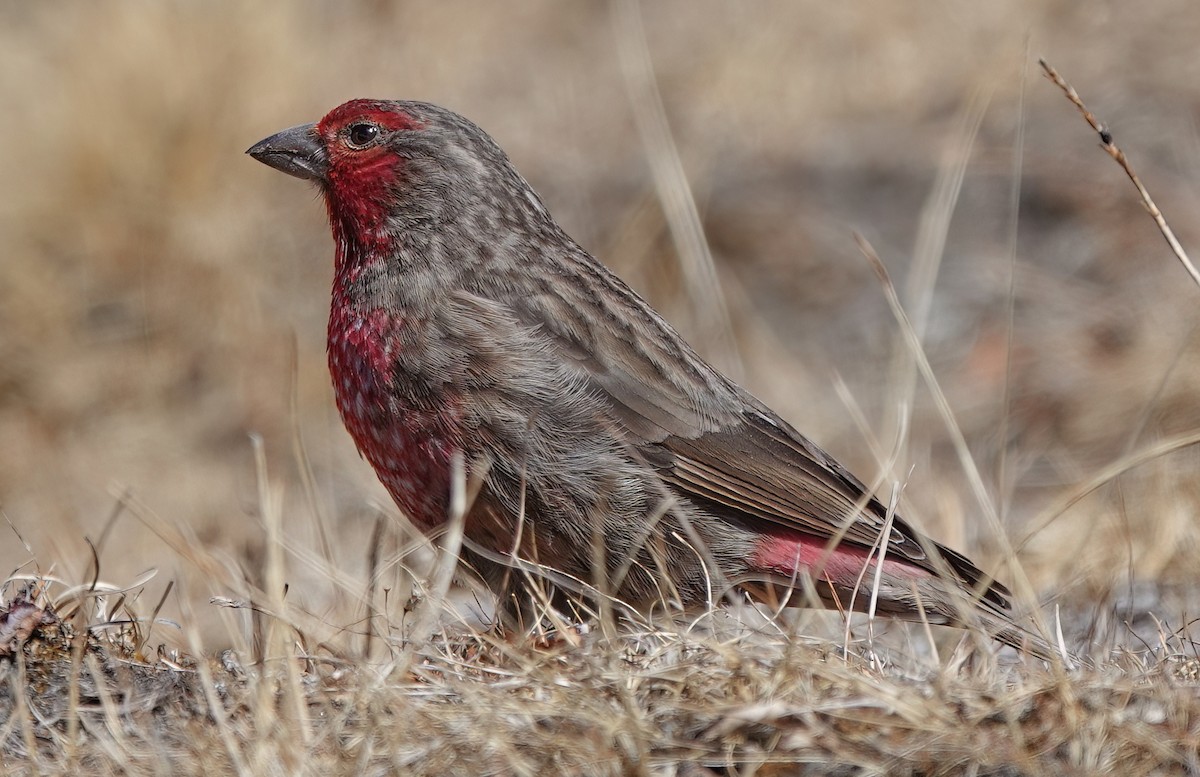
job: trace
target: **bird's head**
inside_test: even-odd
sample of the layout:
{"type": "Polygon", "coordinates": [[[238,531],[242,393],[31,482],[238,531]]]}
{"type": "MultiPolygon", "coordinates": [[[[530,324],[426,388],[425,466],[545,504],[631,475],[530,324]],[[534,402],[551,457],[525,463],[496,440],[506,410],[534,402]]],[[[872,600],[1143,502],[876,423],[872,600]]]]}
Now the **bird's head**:
{"type": "Polygon", "coordinates": [[[495,142],[473,123],[446,109],[422,102],[357,99],[335,108],[317,123],[295,126],[262,140],[247,151],[250,156],[282,172],[317,183],[323,192],[336,238],[367,249],[386,248],[418,231],[453,231],[468,216],[495,214],[514,209],[545,214],[541,204],[495,142]]]}

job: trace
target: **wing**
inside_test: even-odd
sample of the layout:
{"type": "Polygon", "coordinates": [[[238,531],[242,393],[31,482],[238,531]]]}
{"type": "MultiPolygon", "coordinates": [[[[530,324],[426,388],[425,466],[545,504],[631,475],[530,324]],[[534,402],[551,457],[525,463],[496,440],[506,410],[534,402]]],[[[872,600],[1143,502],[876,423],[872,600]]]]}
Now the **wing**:
{"type": "MultiPolygon", "coordinates": [[[[543,330],[563,355],[585,374],[593,390],[607,400],[632,446],[659,471],[664,481],[680,494],[718,514],[764,531],[783,528],[825,539],[843,531],[842,542],[868,549],[875,545],[885,526],[885,508],[856,477],[758,400],[703,361],[663,319],[621,281],[587,255],[575,258],[574,274],[541,285],[542,292],[507,301],[520,321],[543,330]]],[[[925,549],[934,547],[956,577],[969,588],[983,587],[984,600],[1007,609],[1009,593],[963,556],[920,536],[903,519],[893,518],[887,555],[942,576],[942,570],[925,549]]]]}
{"type": "MultiPolygon", "coordinates": [[[[749,409],[736,424],[691,438],[668,437],[660,444],[659,467],[665,481],[694,500],[698,500],[717,513],[735,517],[765,529],[772,525],[827,539],[843,531],[843,542],[865,548],[874,547],[886,526],[886,509],[850,472],[772,413],[749,409]]],[[[944,573],[927,549],[937,553],[955,576],[970,589],[986,580],[983,597],[999,607],[1007,608],[1009,593],[1003,586],[991,580],[966,557],[927,538],[923,538],[899,516],[894,516],[889,535],[888,558],[897,558],[940,576],[944,573]]]]}

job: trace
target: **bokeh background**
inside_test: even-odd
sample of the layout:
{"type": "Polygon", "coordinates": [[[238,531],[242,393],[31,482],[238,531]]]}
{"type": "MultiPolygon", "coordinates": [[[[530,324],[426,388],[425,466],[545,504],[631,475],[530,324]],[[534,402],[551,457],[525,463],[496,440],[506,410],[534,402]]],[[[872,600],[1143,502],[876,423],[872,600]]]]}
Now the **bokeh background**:
{"type": "Polygon", "coordinates": [[[143,594],[147,610],[173,580],[162,615],[201,626],[213,648],[226,639],[208,597],[244,595],[230,580],[260,580],[265,532],[251,435],[262,437],[271,491],[281,496],[291,600],[339,624],[353,621],[330,570],[350,589],[363,583],[379,516],[385,555],[402,546],[401,522],[336,417],[323,356],[332,246],[315,191],[242,156],[252,142],[358,96],[432,100],[469,116],[498,140],[570,233],[640,290],[707,353],[725,358],[711,334],[714,311],[695,292],[693,258],[676,248],[649,162],[668,152],[646,147],[636,123],[654,108],[628,76],[648,53],[672,137],[704,227],[743,363],[743,383],[870,482],[891,450],[911,521],[993,565],[1004,548],[987,526],[927,390],[906,371],[898,327],[852,234],[861,232],[878,250],[925,334],[927,352],[1023,565],[1041,595],[1086,619],[1106,608],[1163,606],[1176,625],[1199,577],[1197,453],[1189,448],[1131,468],[1028,538],[1050,510],[1109,467],[1200,426],[1200,292],[1173,258],[1122,173],[1097,146],[1097,138],[1035,65],[1044,55],[1072,81],[1126,151],[1186,247],[1199,246],[1200,13],[1192,3],[946,2],[927,4],[674,0],[643,4],[644,49],[628,12],[601,2],[126,3],[83,1],[0,5],[0,512],[0,568],[87,580],[96,543],[103,579],[123,585],[157,569],[143,594]],[[161,526],[172,526],[225,573],[204,567],[161,526]]]}

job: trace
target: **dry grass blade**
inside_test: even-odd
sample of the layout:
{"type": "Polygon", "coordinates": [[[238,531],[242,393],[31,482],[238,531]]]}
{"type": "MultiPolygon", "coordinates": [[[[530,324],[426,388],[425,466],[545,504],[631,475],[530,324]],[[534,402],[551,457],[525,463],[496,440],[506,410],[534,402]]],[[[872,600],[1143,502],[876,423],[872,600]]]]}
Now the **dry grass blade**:
{"type": "MultiPolygon", "coordinates": [[[[925,342],[935,289],[956,207],[961,195],[970,157],[990,100],[982,93],[978,93],[963,109],[950,142],[943,153],[936,180],[923,206],[905,291],[906,308],[919,342],[925,342]]],[[[905,449],[914,404],[913,397],[917,385],[915,363],[908,355],[908,342],[901,338],[895,342],[889,384],[895,399],[890,406],[895,414],[894,431],[897,455],[892,463],[904,461],[899,457],[905,449]]]]}
{"type": "Polygon", "coordinates": [[[1045,59],[1039,59],[1039,63],[1048,78],[1063,91],[1068,100],[1076,107],[1087,122],[1099,135],[1101,146],[1110,157],[1114,159],[1125,172],[1136,188],[1145,206],[1173,252],[1196,284],[1200,287],[1200,272],[1191,261],[1166,221],[1163,215],[1134,171],[1125,154],[1115,143],[1111,131],[1089,111],[1076,91],[1045,59]]]}
{"type": "MultiPolygon", "coordinates": [[[[217,739],[223,748],[236,774],[240,777],[248,777],[253,774],[243,758],[243,752],[233,732],[226,708],[219,697],[217,685],[208,664],[202,660],[196,667],[201,678],[204,697],[210,715],[215,724],[217,739]]],[[[188,629],[187,634],[190,647],[194,654],[201,655],[202,651],[199,637],[193,629],[188,629]]]]}
{"type": "Polygon", "coordinates": [[[998,497],[998,513],[1003,516],[1007,514],[1007,502],[1010,496],[1010,487],[1008,474],[1009,452],[1007,443],[1012,410],[1013,392],[1013,360],[1016,314],[1016,292],[1021,193],[1025,152],[1026,120],[1026,97],[1028,81],[1029,40],[1027,37],[1020,76],[1020,92],[1012,157],[1012,172],[1009,201],[1008,276],[1005,311],[1004,378],[999,427],[997,437],[1001,442],[996,471],[996,478],[998,497]]]}
{"type": "Polygon", "coordinates": [[[714,362],[735,379],[740,379],[744,372],[727,306],[701,220],[676,147],[657,86],[637,0],[614,0],[612,7],[620,61],[635,119],[655,182],[656,189],[674,241],[694,305],[704,326],[702,341],[715,345],[714,362]]]}
{"type": "MultiPolygon", "coordinates": [[[[992,534],[1003,550],[1017,594],[1027,604],[1034,605],[1037,601],[1036,593],[1021,565],[988,492],[947,399],[939,384],[918,337],[903,307],[885,266],[872,246],[857,232],[854,239],[879,279],[890,307],[919,370],[935,402],[976,500],[992,534]]],[[[1036,607],[1030,607],[1032,616],[1040,634],[1044,636],[1047,631],[1036,607]]],[[[971,622],[970,614],[964,604],[964,622],[971,622]]],[[[934,558],[941,561],[935,552],[934,558]]]]}
{"type": "Polygon", "coordinates": [[[1109,465],[1084,482],[1078,485],[1058,503],[1046,510],[1034,520],[1024,539],[1013,547],[1018,551],[1039,533],[1047,528],[1051,523],[1084,498],[1123,474],[1147,463],[1168,455],[1200,444],[1200,431],[1165,440],[1132,454],[1125,456],[1109,465]]]}
{"type": "MultiPolygon", "coordinates": [[[[408,643],[398,665],[398,672],[401,676],[407,673],[419,650],[423,648],[433,634],[445,613],[447,595],[458,566],[458,561],[464,540],[465,518],[475,494],[468,492],[469,484],[464,460],[461,454],[456,454],[451,461],[451,488],[448,520],[440,542],[440,555],[419,610],[416,621],[408,635],[408,643]]],[[[474,477],[484,477],[480,474],[474,477]]]]}
{"type": "MultiPolygon", "coordinates": [[[[285,671],[281,691],[286,703],[290,702],[292,719],[286,721],[290,728],[298,731],[300,743],[305,749],[309,748],[311,733],[305,696],[297,663],[292,655],[291,625],[292,620],[288,615],[288,604],[285,599],[287,588],[282,539],[282,490],[272,484],[268,476],[265,450],[260,437],[252,437],[258,481],[260,508],[266,532],[265,584],[272,608],[280,617],[268,618],[264,654],[267,661],[281,660],[285,671]]],[[[274,724],[277,714],[274,705],[265,697],[257,710],[268,716],[267,720],[274,724]]],[[[294,767],[296,755],[289,746],[281,749],[284,763],[294,767]]],[[[271,730],[273,725],[264,725],[262,730],[271,730]]]]}

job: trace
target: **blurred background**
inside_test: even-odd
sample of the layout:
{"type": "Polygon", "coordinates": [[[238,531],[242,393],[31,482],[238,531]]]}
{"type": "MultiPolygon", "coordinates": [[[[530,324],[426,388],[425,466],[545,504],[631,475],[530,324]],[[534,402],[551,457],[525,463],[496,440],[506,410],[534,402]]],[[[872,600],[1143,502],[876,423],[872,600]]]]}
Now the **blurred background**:
{"type": "Polygon", "coordinates": [[[242,156],[252,142],[359,96],[432,100],[470,117],[497,139],[568,231],[639,290],[713,359],[731,363],[713,328],[712,301],[697,293],[694,249],[677,250],[650,163],[677,153],[698,209],[740,353],[742,382],[869,482],[897,449],[885,476],[902,481],[909,520],[993,567],[1003,558],[939,415],[910,362],[879,282],[852,239],[859,232],[878,250],[925,338],[926,350],[1008,534],[1039,594],[1086,618],[1109,605],[1178,608],[1199,580],[1197,451],[1142,456],[1165,441],[1200,430],[1200,292],[1173,257],[1121,171],[1098,147],[1097,138],[1035,64],[1044,55],[1074,84],[1127,153],[1185,246],[1200,246],[1195,216],[1200,205],[1200,14],[1192,3],[950,2],[927,4],[670,0],[637,6],[554,2],[132,3],[81,1],[0,5],[0,249],[0,568],[89,580],[95,543],[104,580],[124,585],[155,568],[140,605],[147,610],[175,582],[161,614],[201,625],[212,648],[228,641],[207,598],[245,596],[237,580],[261,581],[265,530],[251,435],[262,437],[271,493],[280,496],[290,600],[339,625],[354,620],[380,515],[384,557],[403,544],[395,509],[355,450],[334,409],[323,349],[333,247],[315,190],[242,156]],[[675,148],[647,147],[637,121],[655,115],[642,57],[649,57],[675,148]],[[1059,506],[1111,468],[1127,470],[1048,522],[1059,506]]]}

